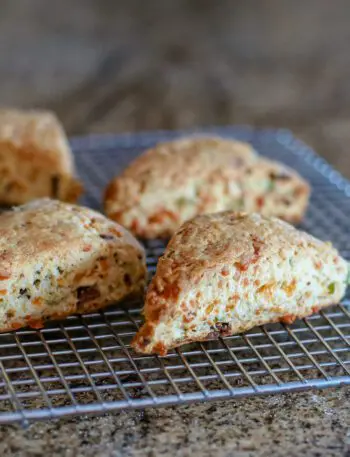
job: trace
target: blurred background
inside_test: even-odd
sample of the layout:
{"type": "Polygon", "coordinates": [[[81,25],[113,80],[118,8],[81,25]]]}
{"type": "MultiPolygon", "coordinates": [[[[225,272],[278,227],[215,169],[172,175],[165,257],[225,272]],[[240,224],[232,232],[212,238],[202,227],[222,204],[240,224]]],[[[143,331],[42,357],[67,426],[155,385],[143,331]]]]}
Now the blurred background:
{"type": "Polygon", "coordinates": [[[349,0],[118,0],[63,0],[52,2],[45,0],[1,0],[0,5],[0,104],[24,107],[43,107],[55,110],[70,134],[134,131],[148,129],[170,129],[213,124],[223,125],[235,123],[289,128],[324,156],[343,173],[350,178],[350,155],[348,149],[350,138],[350,6],[349,0]]]}

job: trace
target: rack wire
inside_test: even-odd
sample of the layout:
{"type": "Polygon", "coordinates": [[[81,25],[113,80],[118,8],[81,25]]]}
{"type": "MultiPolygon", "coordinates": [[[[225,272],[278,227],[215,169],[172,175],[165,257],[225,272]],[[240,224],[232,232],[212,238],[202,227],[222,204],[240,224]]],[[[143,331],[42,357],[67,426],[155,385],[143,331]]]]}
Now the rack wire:
{"type": "MultiPolygon", "coordinates": [[[[41,330],[25,329],[0,335],[0,423],[20,422],[25,425],[34,420],[90,413],[100,414],[118,409],[139,408],[258,395],[350,384],[350,314],[348,297],[343,303],[289,326],[276,324],[259,327],[246,333],[203,343],[190,344],[172,351],[165,357],[136,355],[130,347],[130,342],[141,322],[142,303],[135,301],[84,316],[72,316],[61,322],[52,322],[41,330]]],[[[350,240],[348,234],[350,207],[350,183],[311,150],[287,131],[281,130],[256,131],[248,127],[207,128],[205,132],[248,141],[262,154],[293,166],[310,181],[313,189],[310,208],[302,227],[322,239],[331,240],[346,258],[350,258],[350,240]]],[[[157,132],[132,135],[91,136],[71,139],[79,171],[87,191],[83,204],[99,209],[104,186],[112,176],[143,150],[159,141],[167,140],[191,132],[157,132]]],[[[164,251],[164,245],[159,239],[146,243],[147,259],[150,276],[154,273],[158,257],[164,251]]]]}

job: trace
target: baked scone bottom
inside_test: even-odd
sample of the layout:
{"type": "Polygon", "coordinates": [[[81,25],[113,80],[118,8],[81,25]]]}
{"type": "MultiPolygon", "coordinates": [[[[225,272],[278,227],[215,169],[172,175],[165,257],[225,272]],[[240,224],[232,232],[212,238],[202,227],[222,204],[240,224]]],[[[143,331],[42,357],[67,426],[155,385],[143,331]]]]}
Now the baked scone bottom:
{"type": "Polygon", "coordinates": [[[183,225],[171,240],[163,256],[159,261],[156,274],[148,290],[144,310],[145,322],[131,344],[137,352],[166,354],[168,350],[186,343],[230,335],[246,331],[258,325],[273,322],[291,323],[296,319],[311,315],[323,307],[339,302],[345,293],[348,276],[348,264],[329,243],[322,242],[276,218],[268,218],[255,214],[225,212],[197,217],[183,225]]]}
{"type": "Polygon", "coordinates": [[[12,330],[27,326],[37,328],[43,327],[45,321],[51,319],[60,319],[73,314],[83,314],[100,309],[134,295],[143,295],[146,277],[145,254],[143,248],[127,230],[96,212],[87,208],[71,205],[48,199],[40,199],[0,215],[0,253],[2,261],[0,267],[0,332],[12,330]]]}

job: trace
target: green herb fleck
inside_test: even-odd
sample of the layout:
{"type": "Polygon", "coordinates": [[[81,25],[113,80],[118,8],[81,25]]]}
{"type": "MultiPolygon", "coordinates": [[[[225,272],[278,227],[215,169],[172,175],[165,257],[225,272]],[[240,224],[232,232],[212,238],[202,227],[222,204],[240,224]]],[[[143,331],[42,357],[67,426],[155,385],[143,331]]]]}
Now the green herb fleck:
{"type": "Polygon", "coordinates": [[[334,283],[330,283],[328,286],[328,290],[329,294],[333,294],[335,291],[335,283],[333,282],[334,283]]]}
{"type": "Polygon", "coordinates": [[[267,190],[271,192],[272,191],[275,189],[275,181],[271,179],[270,181],[269,179],[267,186],[267,190]]]}
{"type": "Polygon", "coordinates": [[[181,197],[177,199],[177,204],[179,208],[183,207],[187,205],[193,204],[193,201],[185,197],[181,197]]]}

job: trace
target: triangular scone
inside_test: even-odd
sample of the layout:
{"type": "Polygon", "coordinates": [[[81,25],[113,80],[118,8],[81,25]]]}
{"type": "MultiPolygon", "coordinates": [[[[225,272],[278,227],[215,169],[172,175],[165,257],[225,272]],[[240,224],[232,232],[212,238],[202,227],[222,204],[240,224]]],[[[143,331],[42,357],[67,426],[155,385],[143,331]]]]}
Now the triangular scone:
{"type": "Polygon", "coordinates": [[[267,218],[257,214],[224,212],[215,214],[199,216],[184,224],[172,238],[158,264],[157,271],[148,290],[144,311],[146,322],[136,336],[132,344],[135,350],[142,353],[158,353],[164,355],[169,349],[185,343],[243,332],[257,325],[277,321],[291,323],[297,318],[307,316],[328,305],[338,302],[344,295],[347,283],[348,264],[330,244],[321,241],[276,218],[267,218]]]}
{"type": "Polygon", "coordinates": [[[47,199],[40,199],[0,215],[0,332],[12,330],[27,326],[38,328],[42,326],[47,319],[60,319],[73,314],[81,314],[94,311],[121,300],[130,295],[143,294],[146,276],[145,254],[143,248],[127,230],[91,209],[47,199]]]}
{"type": "Polygon", "coordinates": [[[289,222],[296,223],[303,218],[308,202],[310,190],[308,184],[295,171],[280,163],[267,160],[257,155],[249,144],[221,138],[192,137],[159,144],[137,158],[118,176],[111,181],[106,190],[104,203],[106,215],[129,229],[137,236],[146,238],[169,237],[187,220],[201,214],[230,210],[251,212],[255,211],[265,215],[279,217],[289,222]]]}

